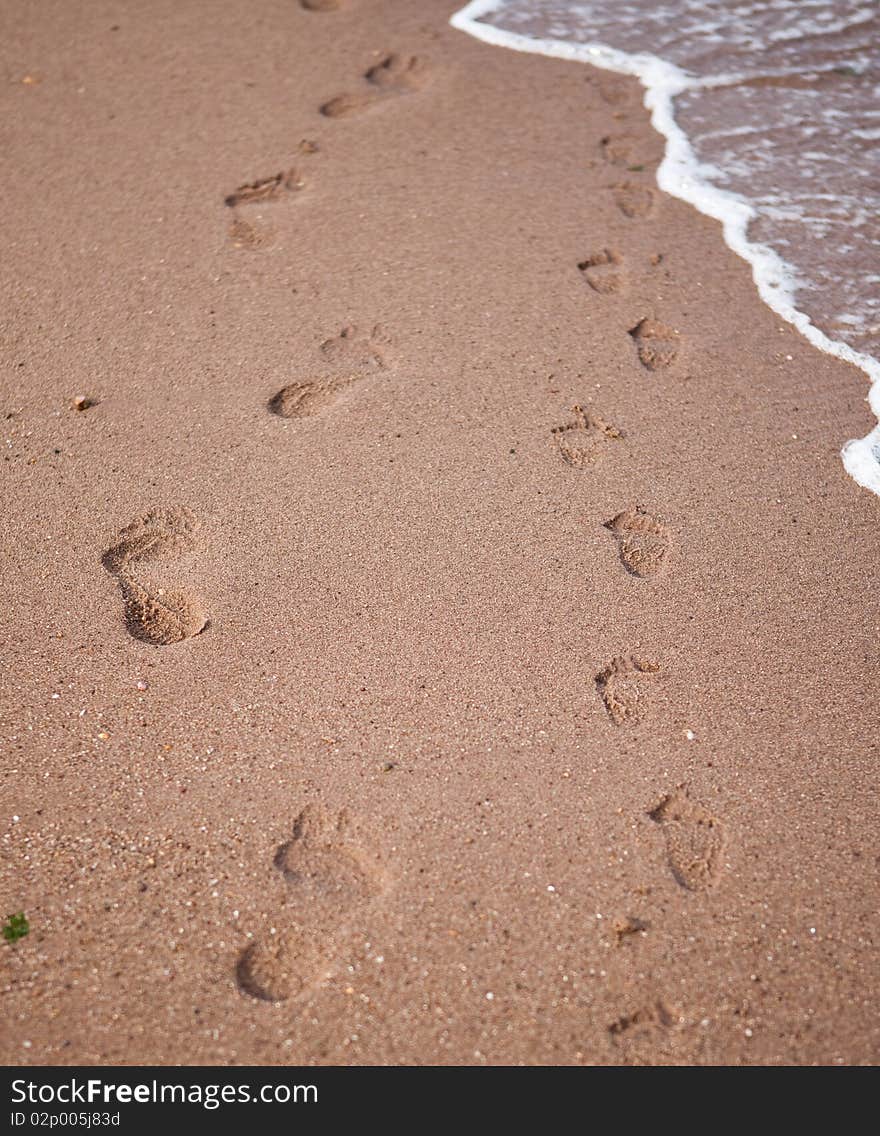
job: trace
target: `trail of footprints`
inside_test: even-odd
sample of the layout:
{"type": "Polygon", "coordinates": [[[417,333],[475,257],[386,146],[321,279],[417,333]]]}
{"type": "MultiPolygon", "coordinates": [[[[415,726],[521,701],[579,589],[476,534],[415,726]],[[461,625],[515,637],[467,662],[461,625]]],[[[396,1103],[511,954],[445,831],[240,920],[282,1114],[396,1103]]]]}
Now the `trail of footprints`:
{"type": "MultiPolygon", "coordinates": [[[[272,206],[302,191],[307,182],[302,169],[294,166],[241,185],[224,197],[224,203],[233,213],[228,228],[229,242],[237,249],[258,250],[269,246],[274,242],[275,230],[261,211],[263,207],[272,206]]],[[[339,94],[322,103],[317,111],[325,118],[335,119],[357,114],[395,97],[418,92],[430,81],[431,69],[427,61],[420,56],[388,53],[366,70],[357,89],[339,94]]],[[[341,0],[300,0],[300,7],[311,12],[331,12],[342,8],[341,0]]],[[[299,146],[300,154],[308,156],[318,151],[317,143],[304,139],[299,146]]]]}
{"type": "MultiPolygon", "coordinates": [[[[272,922],[281,925],[248,943],[238,958],[235,975],[241,994],[266,1003],[298,1002],[319,987],[334,971],[341,948],[355,925],[388,891],[388,878],[379,858],[368,850],[350,816],[309,806],[296,817],[290,837],[276,850],[274,867],[284,878],[289,896],[272,922]]],[[[175,565],[197,552],[200,526],[197,517],[184,507],[152,509],[124,528],[101,558],[105,569],[119,582],[126,628],[136,640],[162,648],[199,635],[210,622],[200,597],[174,583],[175,565]]],[[[335,372],[296,379],[279,389],[268,401],[268,411],[285,419],[304,419],[330,412],[355,382],[388,366],[390,339],[380,325],[364,329],[349,324],[320,344],[321,365],[335,372]]],[[[723,868],[725,833],[723,822],[681,788],[663,798],[646,814],[660,829],[670,874],[683,889],[696,893],[715,887],[723,868]]],[[[595,691],[611,724],[618,728],[644,721],[661,667],[656,660],[626,653],[611,658],[595,675],[595,691]]],[[[229,238],[236,247],[258,249],[271,241],[272,232],[261,212],[300,193],[307,181],[298,165],[239,186],[223,199],[232,213],[229,238]]],[[[431,77],[426,62],[415,56],[388,54],[364,72],[360,88],[334,96],[319,107],[322,117],[333,119],[360,113],[392,97],[420,91],[431,77]]],[[[649,581],[663,572],[672,546],[667,524],[638,504],[603,522],[616,544],[621,567],[636,580],[649,581]]],[[[560,459],[574,470],[591,471],[624,437],[623,431],[581,405],[574,405],[567,420],[550,431],[560,459]]],[[[641,367],[655,373],[675,364],[681,344],[680,332],[647,315],[628,331],[641,367]]],[[[613,1022],[608,1028],[613,1045],[629,1050],[641,1038],[677,1027],[678,1015],[659,1000],[613,1022]]],[[[602,297],[612,297],[627,288],[627,264],[617,248],[603,247],[576,265],[588,288],[602,297]]],[[[654,210],[654,189],[626,179],[610,188],[615,204],[627,219],[645,218],[654,210]]],[[[613,167],[629,166],[632,156],[632,139],[607,137],[600,142],[603,157],[613,167]]],[[[300,0],[300,7],[313,13],[340,9],[340,0],[300,0]]],[[[307,155],[318,151],[317,143],[302,142],[299,151],[307,155]]],[[[640,920],[630,920],[619,941],[633,928],[644,929],[640,920]]]]}
{"type": "MultiPolygon", "coordinates": [[[[726,843],[724,823],[681,787],[652,807],[647,814],[661,832],[667,866],[674,881],[687,892],[701,892],[715,887],[722,873],[726,843]]],[[[612,657],[594,676],[595,691],[610,724],[617,728],[635,727],[649,715],[652,692],[662,675],[660,662],[640,654],[626,653],[612,657]]],[[[622,569],[637,580],[649,581],[661,575],[667,564],[673,543],[667,523],[640,504],[620,511],[603,524],[615,542],[622,569]]],[[[575,406],[568,421],[550,431],[560,457],[568,466],[581,471],[593,470],[614,443],[624,438],[623,432],[604,421],[594,411],[575,406]]],[[[665,1041],[680,1024],[680,1017],[659,998],[609,1025],[611,1042],[630,1056],[637,1053],[642,1040],[665,1041]]],[[[648,372],[661,373],[675,366],[683,343],[679,331],[648,314],[627,330],[638,364],[648,372]]],[[[611,245],[597,249],[576,264],[583,281],[597,296],[612,298],[628,289],[628,268],[625,254],[611,245]]],[[[651,188],[629,179],[612,185],[612,196],[621,213],[629,219],[646,218],[653,210],[656,196],[651,188]]],[[[601,138],[601,153],[608,166],[641,170],[642,166],[632,166],[633,140],[625,136],[601,138]]],[[[645,925],[630,918],[618,936],[618,943],[645,925]]],[[[663,261],[658,254],[650,259],[653,266],[663,261]]]]}

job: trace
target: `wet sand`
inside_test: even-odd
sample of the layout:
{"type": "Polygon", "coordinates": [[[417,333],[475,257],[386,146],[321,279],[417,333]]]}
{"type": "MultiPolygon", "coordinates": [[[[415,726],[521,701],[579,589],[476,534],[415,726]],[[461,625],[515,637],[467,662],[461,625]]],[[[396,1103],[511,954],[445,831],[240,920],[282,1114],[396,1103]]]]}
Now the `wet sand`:
{"type": "Polygon", "coordinates": [[[90,5],[46,2],[17,14],[2,49],[5,146],[13,176],[4,205],[2,740],[2,913],[27,912],[31,934],[1,948],[5,1063],[613,1063],[864,1064],[877,1061],[875,767],[880,749],[880,501],[846,478],[837,449],[872,426],[863,374],[816,351],[758,301],[747,267],[725,248],[717,225],[652,188],[661,151],[632,80],[484,46],[446,26],[453,5],[356,2],[318,13],[287,0],[90,5]]]}

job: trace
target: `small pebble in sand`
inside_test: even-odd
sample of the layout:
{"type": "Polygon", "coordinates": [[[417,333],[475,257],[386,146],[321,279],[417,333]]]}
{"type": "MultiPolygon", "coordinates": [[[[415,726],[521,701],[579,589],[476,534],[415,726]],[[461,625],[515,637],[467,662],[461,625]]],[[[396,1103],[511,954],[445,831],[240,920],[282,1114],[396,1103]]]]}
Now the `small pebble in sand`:
{"type": "Polygon", "coordinates": [[[148,683],[143,680],[138,680],[136,684],[136,688],[140,691],[146,691],[148,688],[148,683]]]}
{"type": "Polygon", "coordinates": [[[87,396],[80,395],[75,397],[72,403],[72,408],[79,412],[85,411],[96,405],[95,400],[90,398],[87,396]]]}

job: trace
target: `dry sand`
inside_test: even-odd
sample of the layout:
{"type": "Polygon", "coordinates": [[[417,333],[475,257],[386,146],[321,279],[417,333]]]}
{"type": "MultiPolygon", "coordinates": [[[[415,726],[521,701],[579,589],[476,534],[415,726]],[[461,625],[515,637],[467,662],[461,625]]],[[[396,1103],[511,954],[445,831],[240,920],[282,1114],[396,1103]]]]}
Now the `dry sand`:
{"type": "Polygon", "coordinates": [[[746,266],[724,247],[717,225],[652,189],[660,150],[634,82],[576,65],[492,49],[446,27],[451,3],[350,0],[337,11],[305,11],[295,0],[100,2],[3,3],[3,505],[2,908],[28,913],[30,935],[2,945],[2,1058],[9,1063],[872,1063],[878,1056],[875,769],[880,748],[879,501],[847,480],[837,448],[871,427],[862,374],[817,352],[759,303],[746,266]]]}

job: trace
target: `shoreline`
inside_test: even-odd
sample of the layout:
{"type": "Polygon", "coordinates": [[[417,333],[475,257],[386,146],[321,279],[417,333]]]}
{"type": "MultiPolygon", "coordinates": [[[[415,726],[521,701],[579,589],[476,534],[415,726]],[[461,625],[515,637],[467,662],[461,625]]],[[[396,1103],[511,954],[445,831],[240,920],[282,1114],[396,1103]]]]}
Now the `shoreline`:
{"type": "Polygon", "coordinates": [[[652,126],[666,139],[666,152],[657,172],[657,186],[663,191],[690,204],[701,213],[721,223],[726,245],[752,267],[754,283],[763,302],[776,314],[796,328],[816,349],[854,365],[866,375],[869,385],[866,399],[879,423],[864,437],[847,441],[841,448],[841,458],[848,473],[858,485],[880,497],[880,361],[822,332],[796,304],[796,269],[771,247],[748,238],[748,227],[757,215],[754,207],[736,193],[721,189],[704,176],[688,138],[675,120],[674,101],[684,91],[710,88],[718,82],[729,83],[730,76],[721,76],[718,80],[693,78],[676,65],[650,54],[638,53],[633,55],[598,42],[580,44],[565,40],[525,36],[481,21],[481,17],[496,11],[504,0],[473,0],[451,17],[452,26],[488,44],[512,50],[583,63],[637,78],[645,90],[644,105],[651,113],[652,126]]]}

